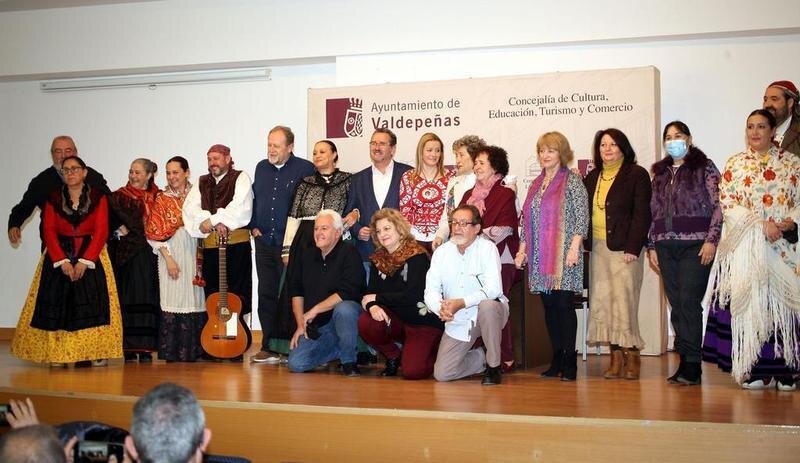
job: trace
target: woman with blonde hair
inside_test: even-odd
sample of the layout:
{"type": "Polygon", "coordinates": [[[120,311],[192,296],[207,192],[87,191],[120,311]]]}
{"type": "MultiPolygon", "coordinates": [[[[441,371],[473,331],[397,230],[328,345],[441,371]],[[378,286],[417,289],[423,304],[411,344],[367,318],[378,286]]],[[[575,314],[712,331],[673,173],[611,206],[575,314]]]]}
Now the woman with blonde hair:
{"type": "Polygon", "coordinates": [[[443,332],[443,324],[436,315],[423,309],[420,305],[424,299],[425,278],[430,264],[428,253],[414,238],[410,226],[399,211],[385,207],[375,213],[370,224],[371,234],[377,250],[370,256],[371,265],[368,287],[362,300],[363,312],[358,321],[359,333],[364,340],[387,358],[385,369],[381,372],[381,376],[396,376],[400,367],[405,379],[424,379],[432,374],[440,339],[443,332]]]}
{"type": "Polygon", "coordinates": [[[522,209],[520,246],[515,259],[518,269],[528,263],[528,287],[531,292],[540,294],[545,310],[545,320],[551,343],[553,355],[550,367],[542,373],[542,377],[561,377],[561,381],[575,381],[577,368],[575,346],[576,341],[577,319],[573,306],[574,294],[582,292],[584,286],[582,242],[587,233],[589,217],[587,194],[580,176],[567,167],[574,157],[568,141],[560,132],[548,132],[539,137],[536,147],[541,174],[532,182],[522,209]]]}
{"type": "Polygon", "coordinates": [[[415,239],[430,252],[439,226],[439,221],[445,206],[445,195],[452,172],[444,169],[443,162],[443,141],[434,133],[425,133],[419,140],[416,151],[416,161],[415,168],[405,172],[401,178],[399,196],[399,209],[411,226],[411,231],[415,239]]]}

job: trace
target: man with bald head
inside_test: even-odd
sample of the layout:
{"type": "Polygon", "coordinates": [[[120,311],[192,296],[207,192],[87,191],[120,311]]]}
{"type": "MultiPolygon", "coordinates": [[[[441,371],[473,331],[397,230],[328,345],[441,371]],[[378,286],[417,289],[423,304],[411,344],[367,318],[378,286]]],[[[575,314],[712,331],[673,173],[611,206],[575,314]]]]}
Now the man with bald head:
{"type": "MultiPolygon", "coordinates": [[[[24,223],[31,215],[36,207],[42,210],[45,202],[51,192],[64,184],[61,169],[61,164],[64,158],[78,155],[78,150],[72,138],[66,135],[59,135],[52,140],[50,152],[52,159],[52,165],[32,179],[21,201],[13,207],[8,220],[8,236],[11,244],[18,244],[21,240],[21,228],[24,223]]],[[[101,174],[90,167],[87,167],[86,183],[105,194],[111,194],[106,182],[101,174]]],[[[42,236],[41,221],[40,222],[40,240],[42,236]]]]}
{"type": "Polygon", "coordinates": [[[0,439],[0,462],[7,463],[26,463],[30,462],[45,463],[67,463],[65,451],[61,445],[55,430],[50,426],[41,424],[32,425],[13,429],[5,433],[0,439]]]}
{"type": "Polygon", "coordinates": [[[763,99],[763,108],[775,116],[777,124],[774,141],[783,149],[800,157],[800,108],[798,104],[798,88],[790,81],[777,81],[770,84],[765,91],[763,99]]]}

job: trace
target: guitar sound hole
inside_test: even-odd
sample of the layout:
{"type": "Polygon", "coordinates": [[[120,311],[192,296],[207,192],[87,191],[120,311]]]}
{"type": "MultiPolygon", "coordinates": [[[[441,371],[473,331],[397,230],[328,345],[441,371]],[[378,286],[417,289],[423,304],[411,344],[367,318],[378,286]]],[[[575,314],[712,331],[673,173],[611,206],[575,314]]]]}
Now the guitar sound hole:
{"type": "Polygon", "coordinates": [[[227,307],[217,307],[217,318],[222,322],[227,322],[231,317],[232,316],[230,311],[229,311],[227,307]]]}

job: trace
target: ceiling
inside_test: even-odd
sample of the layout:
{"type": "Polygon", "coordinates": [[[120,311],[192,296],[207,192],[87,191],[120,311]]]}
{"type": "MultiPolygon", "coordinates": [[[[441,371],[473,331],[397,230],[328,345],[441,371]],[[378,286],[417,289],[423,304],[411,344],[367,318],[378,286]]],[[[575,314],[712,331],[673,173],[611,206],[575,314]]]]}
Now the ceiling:
{"type": "Polygon", "coordinates": [[[0,12],[22,11],[43,9],[60,8],[64,8],[113,4],[142,2],[151,1],[159,1],[157,0],[0,0],[0,12]]]}

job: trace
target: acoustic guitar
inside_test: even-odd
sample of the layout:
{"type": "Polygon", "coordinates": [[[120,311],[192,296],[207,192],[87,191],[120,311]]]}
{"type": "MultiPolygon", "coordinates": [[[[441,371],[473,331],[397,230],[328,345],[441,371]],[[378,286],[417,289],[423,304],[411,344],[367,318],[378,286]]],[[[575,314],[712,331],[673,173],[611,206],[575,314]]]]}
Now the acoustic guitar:
{"type": "Polygon", "coordinates": [[[219,291],[208,296],[206,302],[206,308],[208,316],[208,320],[201,333],[201,344],[204,350],[213,357],[224,359],[231,359],[241,356],[250,347],[251,339],[251,334],[241,317],[242,302],[239,296],[228,292],[227,283],[227,276],[226,253],[227,238],[218,234],[219,266],[219,291]]]}

